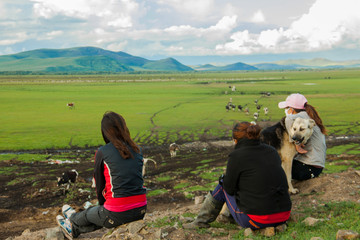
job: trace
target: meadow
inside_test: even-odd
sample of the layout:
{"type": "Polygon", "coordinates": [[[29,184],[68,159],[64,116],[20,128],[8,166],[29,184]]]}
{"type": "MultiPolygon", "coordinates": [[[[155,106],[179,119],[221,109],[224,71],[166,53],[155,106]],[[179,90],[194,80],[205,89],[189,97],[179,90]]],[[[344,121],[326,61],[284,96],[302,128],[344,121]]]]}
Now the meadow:
{"type": "Polygon", "coordinates": [[[103,113],[109,110],[120,113],[125,117],[132,136],[139,144],[161,145],[173,142],[183,142],[199,140],[205,137],[229,138],[231,128],[236,121],[254,121],[252,113],[256,111],[254,100],[258,100],[260,105],[268,107],[270,112],[267,116],[261,111],[258,121],[278,121],[284,115],[284,111],[276,106],[279,101],[284,101],[287,95],[297,92],[304,94],[311,105],[315,106],[328,129],[330,135],[357,135],[360,131],[359,123],[360,107],[360,70],[303,70],[305,71],[263,72],[176,73],[150,74],[86,75],[0,75],[0,105],[2,112],[0,119],[0,151],[7,151],[53,149],[61,149],[75,147],[89,147],[98,146],[103,143],[100,131],[100,123],[103,113]],[[237,110],[227,112],[225,106],[231,97],[234,104],[248,106],[250,110],[249,116],[237,110]],[[70,109],[65,105],[70,102],[75,102],[75,109],[70,109]],[[271,96],[263,96],[261,92],[270,92],[271,96]],[[232,92],[230,86],[236,86],[236,91],[232,92]]]}

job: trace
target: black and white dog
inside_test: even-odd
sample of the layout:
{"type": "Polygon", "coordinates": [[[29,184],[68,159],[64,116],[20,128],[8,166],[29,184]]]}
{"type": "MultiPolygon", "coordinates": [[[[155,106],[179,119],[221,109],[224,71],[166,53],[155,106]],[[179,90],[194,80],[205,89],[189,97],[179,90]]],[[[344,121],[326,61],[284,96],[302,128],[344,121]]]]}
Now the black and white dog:
{"type": "Polygon", "coordinates": [[[75,169],[73,169],[68,171],[67,171],[62,174],[62,176],[57,178],[57,182],[58,186],[63,188],[64,190],[64,192],[69,189],[70,185],[76,182],[77,179],[79,174],[78,173],[75,169]]]}

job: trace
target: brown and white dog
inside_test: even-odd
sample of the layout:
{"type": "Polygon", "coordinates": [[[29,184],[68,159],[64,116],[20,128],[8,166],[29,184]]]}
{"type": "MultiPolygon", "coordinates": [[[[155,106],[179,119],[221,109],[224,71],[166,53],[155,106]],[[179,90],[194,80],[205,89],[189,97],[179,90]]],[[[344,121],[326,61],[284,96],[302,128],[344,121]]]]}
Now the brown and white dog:
{"type": "Polygon", "coordinates": [[[175,143],[171,143],[169,147],[169,149],[171,157],[175,157],[176,156],[176,152],[180,150],[180,149],[179,145],[175,143]]]}
{"type": "Polygon", "coordinates": [[[292,174],[291,176],[292,166],[292,162],[297,152],[302,153],[307,153],[303,148],[311,136],[313,132],[313,127],[316,125],[314,120],[301,118],[296,118],[288,132],[285,126],[285,116],[281,121],[274,125],[264,129],[261,131],[260,140],[265,143],[270,145],[277,149],[282,161],[282,166],[285,172],[287,179],[290,193],[295,194],[299,192],[299,190],[293,187],[291,180],[292,180],[292,174]]]}

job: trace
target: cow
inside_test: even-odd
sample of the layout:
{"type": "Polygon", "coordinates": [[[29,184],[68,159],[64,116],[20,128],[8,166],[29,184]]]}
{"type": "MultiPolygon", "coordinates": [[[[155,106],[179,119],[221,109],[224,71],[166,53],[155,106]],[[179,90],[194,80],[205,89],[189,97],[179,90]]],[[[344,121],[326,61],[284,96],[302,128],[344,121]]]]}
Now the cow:
{"type": "Polygon", "coordinates": [[[268,107],[264,107],[263,111],[264,109],[264,113],[266,116],[269,112],[269,111],[268,107]]]}
{"type": "Polygon", "coordinates": [[[67,108],[68,106],[70,110],[71,109],[75,108],[75,106],[74,102],[69,102],[71,103],[67,103],[67,108]]]}
{"type": "Polygon", "coordinates": [[[244,110],[244,112],[247,114],[245,115],[249,115],[249,108],[247,106],[244,110]]]}

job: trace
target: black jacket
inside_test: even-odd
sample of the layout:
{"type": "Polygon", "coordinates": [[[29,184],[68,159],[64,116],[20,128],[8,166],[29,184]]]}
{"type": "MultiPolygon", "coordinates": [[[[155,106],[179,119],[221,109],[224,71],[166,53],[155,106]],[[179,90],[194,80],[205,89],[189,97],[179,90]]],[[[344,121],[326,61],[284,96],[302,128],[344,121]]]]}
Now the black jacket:
{"type": "Polygon", "coordinates": [[[238,208],[246,214],[259,215],[266,215],[283,212],[291,210],[291,202],[288,190],[288,186],[286,176],[281,164],[281,159],[275,148],[262,143],[258,140],[242,139],[238,141],[233,152],[229,156],[226,173],[223,184],[225,191],[230,195],[235,196],[238,208]]]}
{"type": "Polygon", "coordinates": [[[94,176],[96,184],[96,189],[99,205],[103,205],[105,201],[111,198],[119,198],[145,194],[146,190],[142,183],[144,183],[142,175],[143,157],[141,153],[136,153],[132,151],[134,158],[123,159],[119,152],[111,142],[98,149],[95,156],[95,163],[94,176]]]}

